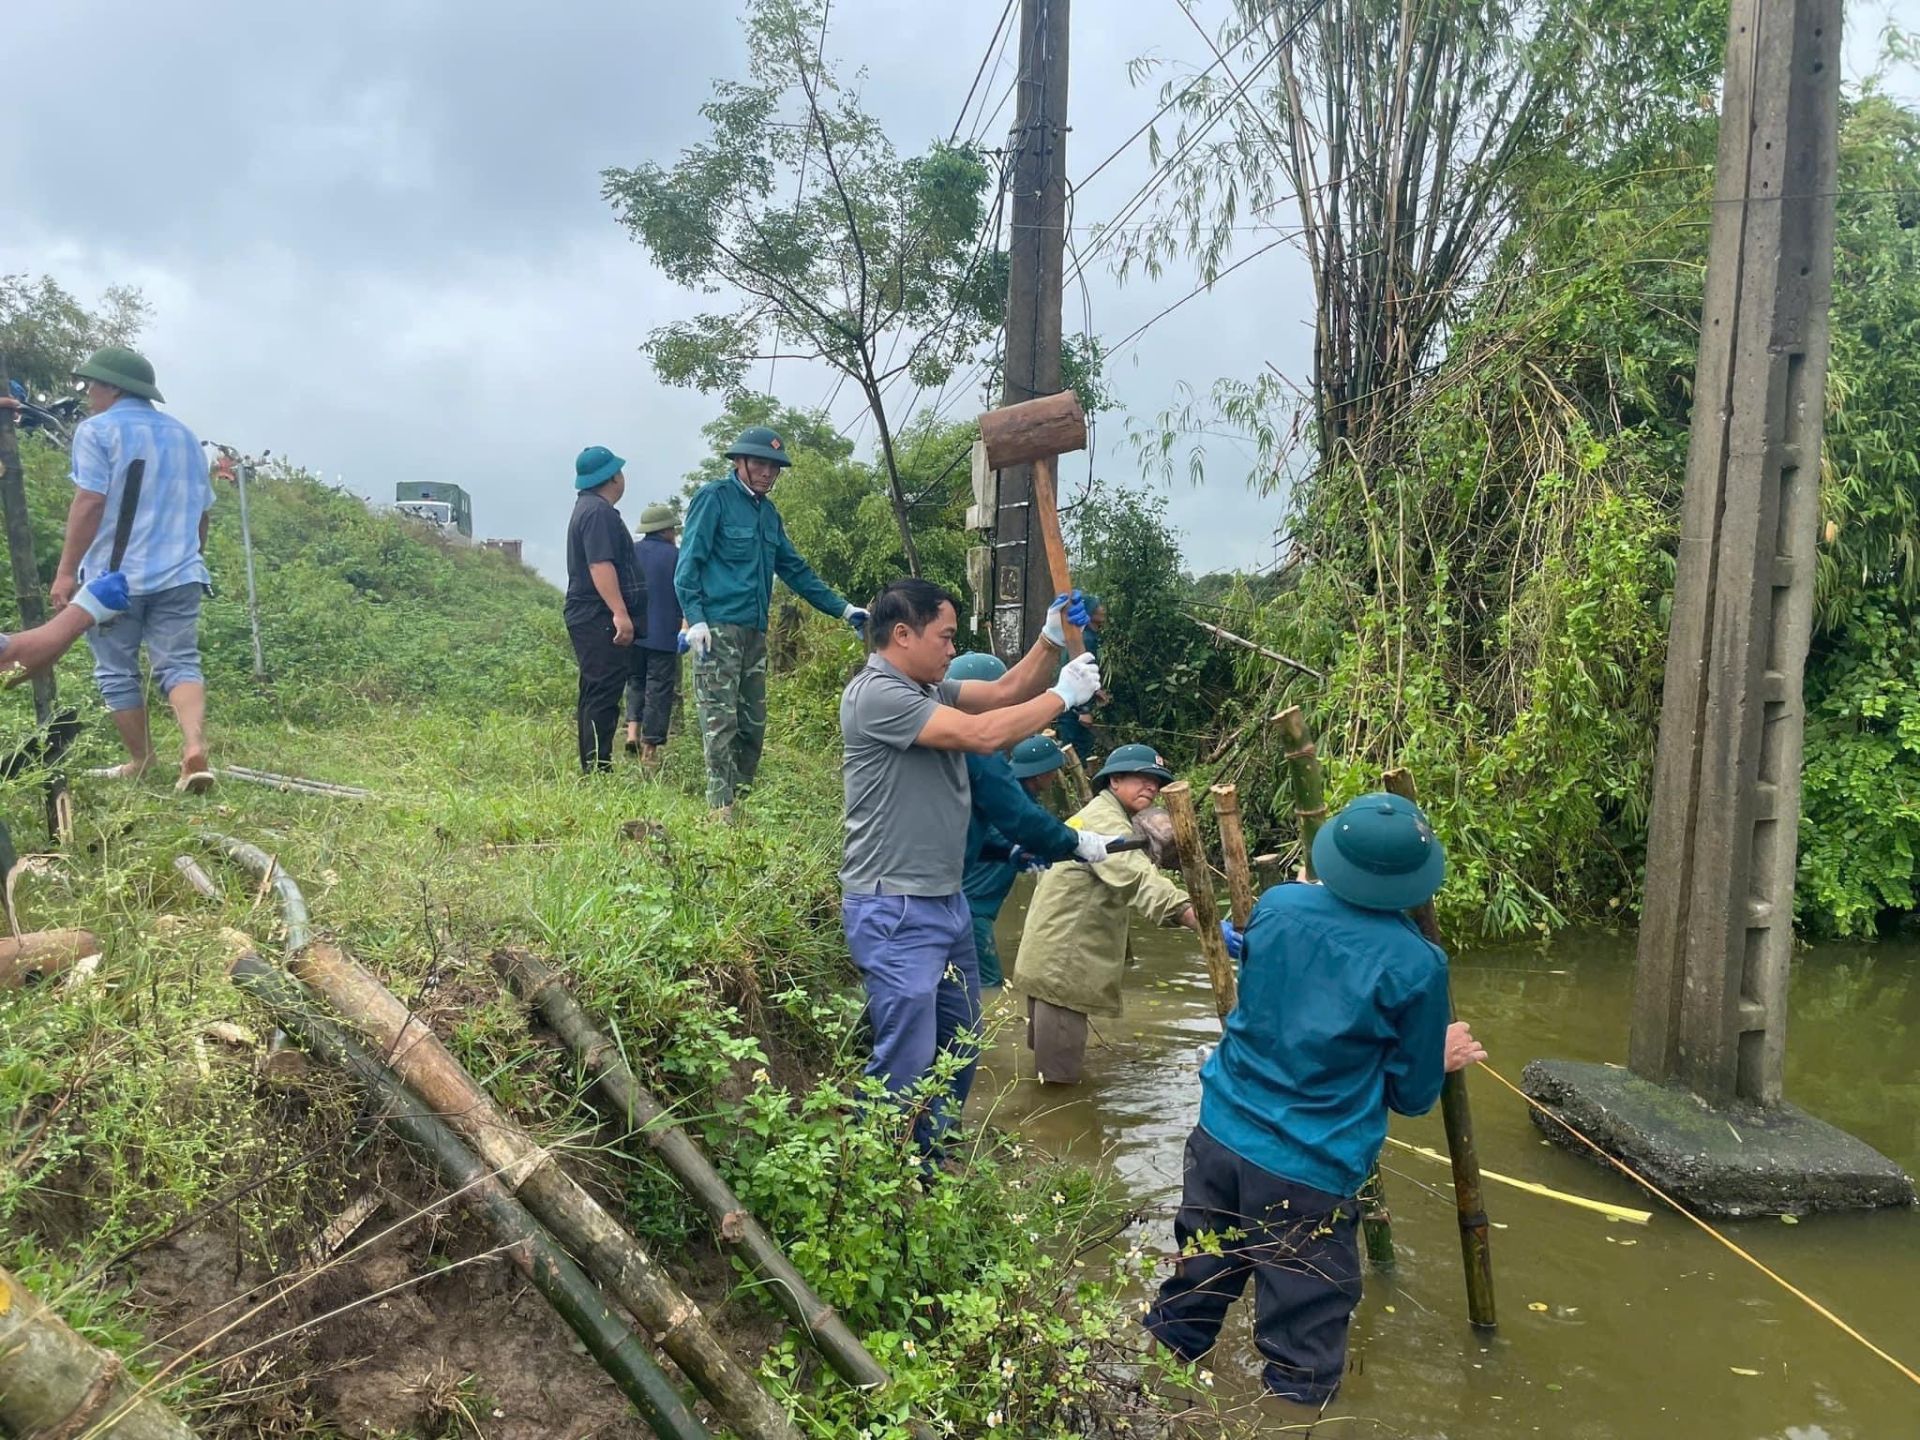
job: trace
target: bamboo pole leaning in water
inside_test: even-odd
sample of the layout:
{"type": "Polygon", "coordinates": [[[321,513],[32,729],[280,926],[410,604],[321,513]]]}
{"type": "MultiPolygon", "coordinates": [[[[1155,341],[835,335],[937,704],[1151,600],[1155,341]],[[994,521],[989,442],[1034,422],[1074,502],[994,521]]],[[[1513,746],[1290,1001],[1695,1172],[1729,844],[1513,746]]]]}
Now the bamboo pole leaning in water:
{"type": "Polygon", "coordinates": [[[861,1389],[885,1388],[891,1379],[832,1307],[822,1300],[723,1179],[696,1142],[640,1083],[612,1041],[596,1028],[591,1018],[551,967],[522,949],[497,950],[491,959],[495,969],[525,1003],[539,1011],[553,1031],[566,1041],[591,1081],[620,1112],[631,1131],[638,1134],[684,1184],[714,1222],[720,1241],[740,1249],[754,1272],[767,1281],[780,1306],[843,1378],[861,1389]]]}
{"type": "MultiPolygon", "coordinates": [[[[1312,855],[1314,840],[1327,817],[1324,772],[1303,711],[1297,705],[1277,714],[1272,720],[1286,747],[1284,753],[1300,836],[1302,870],[1309,880],[1316,878],[1312,855]]],[[[1376,1165],[1358,1194],[1360,1217],[1369,1260],[1378,1268],[1391,1268],[1396,1260],[1391,1214],[1382,1177],[1376,1165]]]]}
{"type": "Polygon", "coordinates": [[[239,955],[229,969],[234,983],[262,1002],[314,1055],[353,1076],[378,1105],[383,1123],[426,1156],[469,1211],[503,1244],[512,1263],[540,1291],[662,1440],[713,1440],[631,1328],[621,1321],[592,1281],[510,1193],[498,1173],[489,1171],[439,1118],[409,1092],[365,1046],[324,1015],[303,988],[255,953],[239,955]]]}
{"type": "Polygon", "coordinates": [[[317,941],[289,963],[296,976],[325,998],[376,1047],[392,1071],[510,1184],[515,1195],[640,1322],[743,1440],[800,1440],[800,1434],[782,1408],[725,1346],[700,1311],[637,1240],[560,1166],[552,1151],[534,1142],[463,1069],[426,1023],[344,952],[317,941]]]}
{"type": "Polygon", "coordinates": [[[1171,820],[1189,900],[1195,914],[1198,936],[1214,993],[1217,1013],[1223,1021],[1233,1010],[1237,996],[1237,978],[1221,932],[1212,879],[1188,782],[1178,781],[1163,787],[1159,796],[1171,820]]]}
{"type": "MultiPolygon", "coordinates": [[[[1477,1327],[1490,1329],[1497,1325],[1488,1218],[1485,1211],[1473,1125],[1464,1070],[1446,1074],[1441,1093],[1443,1120],[1453,1170],[1470,1320],[1477,1327]]],[[[1416,785],[1409,770],[1399,768],[1387,770],[1382,779],[1386,790],[1417,805],[1416,785]]],[[[1434,905],[1430,901],[1408,913],[1423,935],[1437,947],[1441,942],[1434,905]]]]}
{"type": "Polygon", "coordinates": [[[1244,933],[1250,919],[1254,898],[1252,876],[1237,797],[1237,786],[1229,783],[1209,787],[1220,832],[1223,867],[1228,880],[1231,918],[1236,929],[1244,933]]]}
{"type": "Polygon", "coordinates": [[[12,1273],[0,1268],[0,1432],[24,1436],[76,1436],[96,1428],[118,1440],[193,1440],[193,1431],[128,1375],[119,1356],[96,1346],[79,1335],[12,1273]]]}

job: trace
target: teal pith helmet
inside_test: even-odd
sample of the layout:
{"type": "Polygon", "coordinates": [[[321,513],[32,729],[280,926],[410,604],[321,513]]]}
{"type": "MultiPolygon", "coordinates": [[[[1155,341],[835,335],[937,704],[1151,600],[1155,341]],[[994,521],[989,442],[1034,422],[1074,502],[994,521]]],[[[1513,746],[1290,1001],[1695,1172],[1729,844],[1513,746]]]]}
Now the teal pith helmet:
{"type": "Polygon", "coordinates": [[[1175,777],[1160,754],[1152,746],[1142,743],[1131,743],[1119,746],[1109,754],[1094,778],[1094,788],[1098,790],[1106,788],[1106,784],[1113,776],[1128,774],[1144,774],[1153,776],[1163,783],[1171,783],[1175,777]]]}
{"type": "Polygon", "coordinates": [[[948,666],[946,678],[952,681],[993,681],[1002,678],[1006,672],[1006,665],[995,656],[986,652],[970,652],[956,657],[948,666]]]}
{"type": "Polygon", "coordinates": [[[642,510],[636,530],[640,534],[645,535],[676,527],[680,522],[671,505],[656,503],[647,506],[642,510]]]}
{"type": "Polygon", "coordinates": [[[1049,774],[1064,767],[1065,757],[1059,745],[1046,735],[1036,735],[1020,742],[1012,751],[1011,768],[1016,778],[1023,780],[1049,774]]]}
{"type": "Polygon", "coordinates": [[[764,426],[752,426],[742,431],[725,453],[725,458],[761,458],[772,462],[782,468],[789,467],[791,461],[782,438],[774,429],[764,426]]]}
{"type": "Polygon", "coordinates": [[[155,385],[155,372],[150,362],[136,351],[124,346],[108,346],[96,350],[72,372],[74,376],[98,381],[133,395],[153,401],[162,401],[162,397],[155,385]]]}
{"type": "Polygon", "coordinates": [[[1407,910],[1425,903],[1438,891],[1446,873],[1444,852],[1422,812],[1412,803],[1386,792],[1358,796],[1322,826],[1313,843],[1313,867],[1319,879],[1334,896],[1359,908],[1387,911],[1407,910]]]}
{"type": "Polygon", "coordinates": [[[576,458],[576,491],[592,490],[605,483],[621,472],[626,462],[604,446],[595,445],[584,448],[576,458]]]}

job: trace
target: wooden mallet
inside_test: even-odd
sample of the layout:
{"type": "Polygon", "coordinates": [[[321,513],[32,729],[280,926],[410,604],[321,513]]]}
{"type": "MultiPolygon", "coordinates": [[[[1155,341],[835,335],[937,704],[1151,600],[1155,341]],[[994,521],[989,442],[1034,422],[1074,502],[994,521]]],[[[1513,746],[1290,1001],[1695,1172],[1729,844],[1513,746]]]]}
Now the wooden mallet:
{"type": "MultiPolygon", "coordinates": [[[[982,413],[978,424],[989,467],[996,470],[1032,463],[1031,494],[1046,551],[1051,580],[1056,593],[1070,594],[1073,587],[1058,515],[1054,460],[1060,455],[1085,449],[1087,441],[1086,419],[1076,393],[1070,390],[982,413]]],[[[1068,657],[1084,653],[1084,643],[1078,626],[1061,616],[1068,657]]]]}

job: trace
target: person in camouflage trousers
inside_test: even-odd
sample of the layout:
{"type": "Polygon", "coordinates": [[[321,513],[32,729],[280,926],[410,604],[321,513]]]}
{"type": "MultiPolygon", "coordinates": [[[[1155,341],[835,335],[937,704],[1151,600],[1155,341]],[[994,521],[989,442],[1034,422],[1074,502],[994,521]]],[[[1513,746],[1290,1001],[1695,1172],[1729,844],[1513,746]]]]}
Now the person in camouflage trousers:
{"type": "Polygon", "coordinates": [[[746,429],[726,452],[732,472],[701,487],[688,506],[673,583],[688,626],[685,636],[694,658],[694,686],[708,776],[707,803],[723,818],[732,819],[734,804],[755,780],[766,727],[767,660],[766,635],[773,582],[776,576],[816,608],[863,630],[868,611],[848,602],[820,579],[793,546],[769,494],[780,472],[792,462],[781,437],[767,426],[746,429]]]}

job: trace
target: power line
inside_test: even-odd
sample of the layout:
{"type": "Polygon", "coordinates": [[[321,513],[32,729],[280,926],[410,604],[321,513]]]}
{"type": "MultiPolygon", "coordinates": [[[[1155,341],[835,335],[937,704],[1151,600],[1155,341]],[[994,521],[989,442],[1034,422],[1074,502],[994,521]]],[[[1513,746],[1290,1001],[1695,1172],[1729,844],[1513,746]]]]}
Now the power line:
{"type": "MultiPolygon", "coordinates": [[[[1016,0],[1008,0],[989,39],[972,82],[960,108],[960,112],[949,138],[949,146],[956,142],[975,94],[994,54],[995,46],[999,43],[1016,0]]],[[[979,133],[976,126],[975,137],[979,133]]]]}

